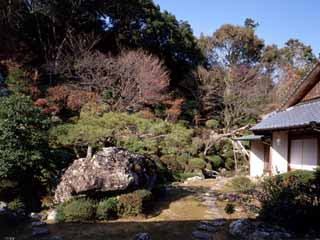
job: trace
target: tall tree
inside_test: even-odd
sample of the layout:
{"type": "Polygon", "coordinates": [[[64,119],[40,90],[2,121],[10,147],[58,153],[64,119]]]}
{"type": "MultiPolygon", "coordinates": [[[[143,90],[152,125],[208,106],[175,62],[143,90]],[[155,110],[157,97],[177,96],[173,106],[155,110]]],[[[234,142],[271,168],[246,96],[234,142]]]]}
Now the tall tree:
{"type": "Polygon", "coordinates": [[[44,115],[41,114],[40,110],[32,106],[32,102],[30,98],[22,96],[13,95],[8,97],[2,97],[0,103],[0,178],[14,178],[22,181],[28,177],[38,174],[41,170],[49,162],[46,162],[46,155],[48,152],[48,146],[47,131],[49,127],[49,122],[44,115]]]}
{"type": "Polygon", "coordinates": [[[170,71],[173,79],[171,83],[173,87],[179,86],[185,72],[193,68],[204,59],[197,45],[189,24],[185,22],[180,22],[171,14],[167,12],[161,12],[160,7],[155,5],[152,0],[126,0],[122,1],[112,0],[92,0],[88,1],[76,0],[49,0],[17,0],[11,1],[5,0],[6,4],[0,5],[0,11],[4,13],[3,22],[16,38],[20,40],[32,50],[31,56],[35,56],[33,63],[41,64],[45,63],[51,80],[56,73],[56,65],[63,51],[68,51],[66,44],[68,37],[85,33],[89,33],[99,36],[100,40],[96,46],[101,52],[117,54],[124,48],[131,49],[142,48],[156,55],[164,60],[170,71]]]}
{"type": "Polygon", "coordinates": [[[274,70],[273,80],[274,82],[273,98],[272,101],[275,106],[279,106],[285,99],[287,95],[292,89],[296,83],[312,69],[315,63],[317,63],[317,59],[311,47],[306,45],[298,39],[291,39],[286,42],[284,47],[280,49],[274,47],[272,51],[269,48],[269,58],[273,53],[274,60],[272,63],[274,70]]]}
{"type": "Polygon", "coordinates": [[[266,96],[267,92],[260,92],[267,84],[270,88],[270,84],[271,79],[267,78],[261,60],[264,48],[264,42],[256,36],[255,31],[257,24],[251,19],[247,19],[245,26],[237,26],[228,24],[222,26],[210,37],[201,36],[199,43],[202,50],[208,59],[207,74],[205,74],[207,80],[203,81],[198,78],[200,82],[200,91],[202,95],[202,105],[204,109],[209,108],[211,113],[216,112],[222,105],[222,115],[214,116],[222,120],[222,122],[226,129],[230,129],[244,124],[251,118],[256,118],[259,112],[258,109],[262,99],[266,96]],[[216,101],[212,101],[212,96],[215,96],[216,101]],[[220,104],[217,104],[217,100],[220,100],[220,104]]]}
{"type": "Polygon", "coordinates": [[[249,26],[238,26],[227,24],[222,26],[215,32],[211,38],[213,49],[216,53],[217,61],[227,67],[233,65],[241,64],[252,65],[258,62],[261,56],[262,51],[264,47],[264,41],[257,37],[253,28],[249,26]]]}

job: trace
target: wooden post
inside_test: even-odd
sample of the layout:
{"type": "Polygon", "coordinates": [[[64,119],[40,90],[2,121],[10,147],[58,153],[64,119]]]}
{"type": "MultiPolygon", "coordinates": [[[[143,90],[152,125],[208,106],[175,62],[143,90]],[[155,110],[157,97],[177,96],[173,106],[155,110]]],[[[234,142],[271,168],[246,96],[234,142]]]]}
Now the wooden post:
{"type": "Polygon", "coordinates": [[[87,156],[86,157],[87,159],[91,159],[92,157],[92,146],[88,145],[87,152],[87,156]]]}
{"type": "Polygon", "coordinates": [[[234,142],[232,141],[233,150],[234,154],[235,166],[235,172],[237,173],[238,172],[237,159],[236,148],[234,142]]]}

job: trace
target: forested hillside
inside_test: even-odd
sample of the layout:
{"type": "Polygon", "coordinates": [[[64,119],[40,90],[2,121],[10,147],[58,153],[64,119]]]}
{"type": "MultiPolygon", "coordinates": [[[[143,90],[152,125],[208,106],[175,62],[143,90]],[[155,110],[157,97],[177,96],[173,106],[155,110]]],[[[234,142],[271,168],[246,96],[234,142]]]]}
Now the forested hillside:
{"type": "MultiPolygon", "coordinates": [[[[180,21],[171,13],[162,10],[150,0],[89,0],[1,0],[0,5],[0,178],[1,182],[0,191],[9,200],[22,199],[31,208],[38,205],[39,199],[53,191],[62,172],[75,158],[83,157],[102,147],[121,146],[135,152],[144,154],[155,160],[160,170],[161,181],[169,181],[196,173],[202,169],[217,170],[222,168],[232,171],[235,166],[232,142],[227,138],[255,123],[262,115],[276,109],[296,82],[310,70],[318,60],[311,48],[297,39],[290,39],[281,47],[266,44],[255,32],[260,25],[248,17],[242,26],[227,24],[223,25],[209,36],[201,35],[198,39],[187,22],[180,21]]],[[[241,155],[239,166],[246,170],[246,160],[241,155]]]]}

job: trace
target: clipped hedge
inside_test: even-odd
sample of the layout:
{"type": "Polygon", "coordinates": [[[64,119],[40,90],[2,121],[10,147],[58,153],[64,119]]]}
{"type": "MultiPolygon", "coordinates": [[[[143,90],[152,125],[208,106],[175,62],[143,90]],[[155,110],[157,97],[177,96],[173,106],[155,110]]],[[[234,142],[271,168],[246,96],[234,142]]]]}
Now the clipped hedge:
{"type": "Polygon", "coordinates": [[[64,203],[59,205],[57,209],[57,217],[58,221],[67,222],[78,222],[94,220],[96,211],[96,204],[93,200],[82,198],[78,199],[73,199],[64,203]]]}
{"type": "Polygon", "coordinates": [[[320,213],[320,204],[319,200],[320,192],[320,171],[318,171],[313,173],[313,177],[307,181],[310,176],[309,173],[304,172],[301,175],[301,171],[282,175],[279,175],[265,179],[262,186],[262,193],[260,197],[262,205],[260,213],[261,218],[273,224],[277,224],[295,232],[304,234],[310,231],[320,229],[319,219],[320,213]]]}
{"type": "Polygon", "coordinates": [[[293,176],[298,178],[300,182],[307,183],[312,180],[313,180],[315,176],[314,177],[314,172],[305,170],[296,170],[291,172],[283,173],[282,175],[284,178],[284,180],[287,180],[293,176]]]}
{"type": "Polygon", "coordinates": [[[118,215],[122,217],[137,216],[142,214],[144,209],[144,205],[151,199],[151,192],[147,190],[137,190],[136,192],[121,195],[118,197],[118,201],[117,208],[118,215]]]}
{"type": "Polygon", "coordinates": [[[205,126],[210,129],[215,129],[219,127],[219,121],[215,119],[211,119],[209,121],[208,119],[205,123],[205,126]]]}
{"type": "Polygon", "coordinates": [[[214,156],[207,156],[207,158],[212,165],[213,169],[217,170],[218,169],[223,166],[223,160],[220,156],[216,155],[212,155],[214,156]]]}
{"type": "Polygon", "coordinates": [[[118,212],[117,214],[117,210],[118,200],[115,198],[109,198],[99,202],[98,206],[97,204],[96,219],[101,220],[109,220],[117,218],[118,212]]]}
{"type": "Polygon", "coordinates": [[[206,162],[204,159],[200,158],[193,158],[189,160],[189,165],[192,170],[203,169],[205,168],[207,163],[206,162]]]}
{"type": "Polygon", "coordinates": [[[229,187],[233,189],[232,190],[237,192],[246,193],[251,191],[255,188],[255,184],[247,177],[243,176],[237,176],[233,178],[232,178],[230,182],[228,184],[229,187]]]}

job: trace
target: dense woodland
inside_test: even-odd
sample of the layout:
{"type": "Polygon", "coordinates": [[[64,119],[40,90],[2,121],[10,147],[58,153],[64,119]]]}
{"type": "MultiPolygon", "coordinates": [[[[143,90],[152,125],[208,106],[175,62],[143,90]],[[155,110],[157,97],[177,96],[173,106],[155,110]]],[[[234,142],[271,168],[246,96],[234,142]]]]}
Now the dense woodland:
{"type": "Polygon", "coordinates": [[[276,109],[294,84],[309,71],[318,60],[311,48],[297,39],[290,39],[281,47],[266,44],[256,33],[259,24],[249,18],[241,25],[224,24],[209,36],[201,35],[198,39],[187,22],[177,20],[171,13],[162,10],[150,0],[53,0],[1,0],[0,5],[0,175],[1,182],[0,191],[4,198],[11,200],[22,198],[30,208],[43,196],[52,194],[61,173],[73,159],[83,157],[102,146],[121,146],[138,153],[146,154],[157,162],[162,181],[171,181],[204,169],[217,170],[222,168],[232,171],[236,166],[245,170],[246,160],[242,157],[235,164],[232,141],[227,138],[257,122],[260,116],[276,109]]]}

